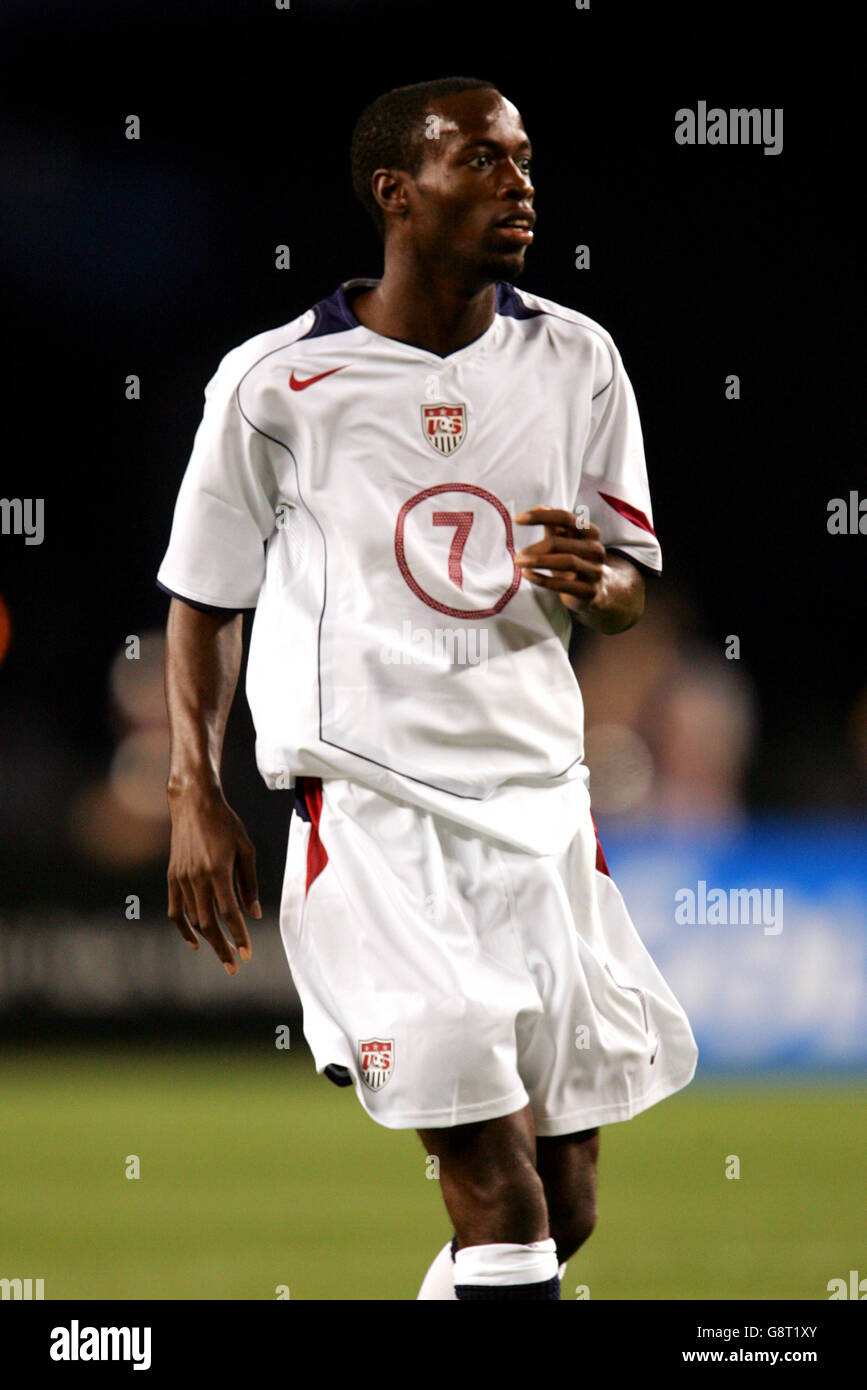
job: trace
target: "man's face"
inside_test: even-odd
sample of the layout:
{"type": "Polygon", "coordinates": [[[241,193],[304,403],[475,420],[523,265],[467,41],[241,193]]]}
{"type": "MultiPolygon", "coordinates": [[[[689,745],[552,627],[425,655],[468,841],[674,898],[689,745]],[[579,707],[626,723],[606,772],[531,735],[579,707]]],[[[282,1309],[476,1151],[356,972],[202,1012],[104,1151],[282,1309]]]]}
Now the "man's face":
{"type": "Polygon", "coordinates": [[[403,224],[405,232],[425,255],[443,266],[464,270],[481,283],[520,274],[527,248],[532,242],[534,189],[530,177],[530,145],[517,109],[499,94],[487,89],[475,89],[433,101],[426,126],[436,137],[424,139],[425,157],[419,173],[405,183],[409,216],[403,224]]]}

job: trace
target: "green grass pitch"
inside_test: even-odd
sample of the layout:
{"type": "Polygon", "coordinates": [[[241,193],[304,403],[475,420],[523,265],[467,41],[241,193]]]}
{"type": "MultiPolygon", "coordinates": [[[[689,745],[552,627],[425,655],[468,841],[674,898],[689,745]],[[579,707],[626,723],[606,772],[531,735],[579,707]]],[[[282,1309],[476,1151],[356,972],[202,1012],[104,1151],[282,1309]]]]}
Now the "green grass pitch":
{"type": "MultiPolygon", "coordinates": [[[[57,1047],[37,1052],[8,1052],[0,1064],[0,1277],[44,1278],[46,1299],[274,1299],[283,1285],[293,1300],[411,1300],[432,1257],[451,1233],[436,1181],[427,1178],[424,1152],[414,1133],[386,1131],[366,1117],[351,1090],[339,1090],[315,1074],[306,1053],[242,1050],[126,1049],[103,1051],[57,1047]],[[139,1157],[140,1178],[126,1177],[127,1159],[139,1157]]],[[[867,1276],[867,1207],[864,1196],[867,1109],[863,1084],[820,1080],[810,1084],[698,1082],[634,1120],[603,1128],[600,1168],[600,1222],[589,1244],[569,1263],[562,1298],[574,1299],[579,1285],[587,1285],[591,1299],[827,1299],[827,1282],[856,1268],[867,1276]],[[730,1155],[739,1158],[740,1178],[725,1177],[730,1155]]]]}

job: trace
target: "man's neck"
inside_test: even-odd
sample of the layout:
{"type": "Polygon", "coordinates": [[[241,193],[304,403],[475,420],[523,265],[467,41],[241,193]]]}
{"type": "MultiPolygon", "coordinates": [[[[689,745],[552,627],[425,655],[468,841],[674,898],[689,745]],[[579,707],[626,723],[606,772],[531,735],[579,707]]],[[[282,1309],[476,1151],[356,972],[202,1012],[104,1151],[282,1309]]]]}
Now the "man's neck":
{"type": "Polygon", "coordinates": [[[490,326],[495,316],[496,286],[490,283],[474,290],[454,279],[445,278],[440,274],[426,273],[420,266],[387,260],[383,278],[376,288],[359,292],[351,301],[353,313],[364,326],[379,334],[415,345],[442,356],[449,354],[479,338],[490,326]]]}

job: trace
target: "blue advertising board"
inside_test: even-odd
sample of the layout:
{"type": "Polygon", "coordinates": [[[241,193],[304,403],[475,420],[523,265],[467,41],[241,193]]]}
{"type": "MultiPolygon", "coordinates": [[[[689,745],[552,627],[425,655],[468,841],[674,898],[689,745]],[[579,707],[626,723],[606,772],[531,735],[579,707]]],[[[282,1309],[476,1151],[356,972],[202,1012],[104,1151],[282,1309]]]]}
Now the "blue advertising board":
{"type": "Polygon", "coordinates": [[[734,829],[686,832],[662,827],[627,830],[599,819],[599,833],[613,877],[652,956],[688,1013],[700,1050],[700,1067],[742,1071],[867,1069],[867,830],[853,822],[754,820],[734,829]]]}

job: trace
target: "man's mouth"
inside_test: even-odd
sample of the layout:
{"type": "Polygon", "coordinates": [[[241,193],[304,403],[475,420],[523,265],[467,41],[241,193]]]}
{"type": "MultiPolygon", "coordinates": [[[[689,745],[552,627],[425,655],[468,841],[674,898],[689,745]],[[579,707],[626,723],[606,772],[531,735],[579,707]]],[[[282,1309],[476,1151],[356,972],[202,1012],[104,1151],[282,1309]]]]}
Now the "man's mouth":
{"type": "Polygon", "coordinates": [[[496,230],[509,240],[519,244],[527,245],[533,242],[533,227],[535,220],[535,213],[522,213],[516,212],[503,219],[496,224],[496,230]]]}

